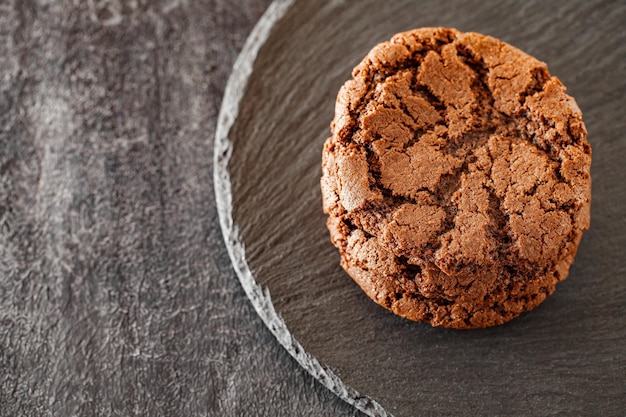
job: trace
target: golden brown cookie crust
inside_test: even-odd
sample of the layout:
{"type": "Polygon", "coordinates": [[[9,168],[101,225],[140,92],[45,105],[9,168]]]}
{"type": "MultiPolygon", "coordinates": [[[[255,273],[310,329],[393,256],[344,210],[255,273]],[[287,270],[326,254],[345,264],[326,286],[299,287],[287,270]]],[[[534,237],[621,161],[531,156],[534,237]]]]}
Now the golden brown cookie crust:
{"type": "Polygon", "coordinates": [[[325,143],[323,155],[322,195],[332,241],[341,253],[343,267],[373,301],[408,319],[454,328],[480,328],[503,323],[540,304],[567,275],[584,230],[589,227],[591,150],[581,112],[560,81],[550,75],[545,64],[509,45],[491,37],[442,28],[424,28],[395,35],[390,41],[377,45],[353,71],[353,79],[345,83],[338,94],[331,136],[325,143]]]}

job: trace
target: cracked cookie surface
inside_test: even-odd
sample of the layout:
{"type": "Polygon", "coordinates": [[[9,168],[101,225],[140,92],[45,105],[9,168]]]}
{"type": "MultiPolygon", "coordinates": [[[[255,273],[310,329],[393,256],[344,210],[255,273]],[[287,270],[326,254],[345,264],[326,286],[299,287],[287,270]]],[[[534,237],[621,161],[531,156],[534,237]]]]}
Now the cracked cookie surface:
{"type": "Polygon", "coordinates": [[[321,184],[324,207],[333,244],[340,250],[342,266],[372,300],[401,316],[439,326],[458,328],[478,328],[501,324],[540,304],[567,275],[582,235],[589,226],[591,150],[579,108],[558,79],[550,75],[545,64],[507,44],[487,36],[442,28],[425,28],[399,34],[374,48],[353,71],[353,79],[345,83],[338,94],[331,136],[324,145],[321,184]]]}

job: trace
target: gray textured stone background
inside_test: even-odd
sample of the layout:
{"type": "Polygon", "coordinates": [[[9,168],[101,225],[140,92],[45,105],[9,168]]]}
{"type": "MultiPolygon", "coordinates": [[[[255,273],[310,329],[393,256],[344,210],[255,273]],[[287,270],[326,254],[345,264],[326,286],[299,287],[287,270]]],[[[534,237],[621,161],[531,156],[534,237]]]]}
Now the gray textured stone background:
{"type": "Polygon", "coordinates": [[[243,41],[270,1],[147,1],[0,0],[0,416],[351,416],[359,414],[307,375],[274,339],[256,315],[235,276],[221,237],[213,193],[213,136],[226,79],[243,41]]]}

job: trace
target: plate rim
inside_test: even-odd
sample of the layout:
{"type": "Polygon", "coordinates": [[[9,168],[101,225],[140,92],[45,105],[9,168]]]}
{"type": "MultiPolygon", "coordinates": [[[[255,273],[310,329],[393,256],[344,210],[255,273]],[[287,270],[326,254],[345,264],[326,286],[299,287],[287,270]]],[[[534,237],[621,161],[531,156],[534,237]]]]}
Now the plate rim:
{"type": "Polygon", "coordinates": [[[245,94],[249,78],[252,74],[254,63],[261,48],[269,38],[275,24],[279,22],[295,4],[295,0],[274,0],[261,17],[247,38],[242,49],[235,62],[227,82],[219,114],[214,141],[213,176],[217,210],[222,234],[232,265],[245,293],[255,310],[266,326],[283,347],[299,364],[303,368],[323,385],[344,401],[370,416],[377,417],[394,417],[372,398],[357,391],[343,382],[338,375],[305,350],[304,346],[292,335],[281,316],[275,310],[269,289],[258,284],[246,260],[245,246],[240,238],[238,226],[233,220],[232,191],[230,175],[228,168],[234,145],[230,137],[230,132],[238,117],[239,105],[245,94]]]}

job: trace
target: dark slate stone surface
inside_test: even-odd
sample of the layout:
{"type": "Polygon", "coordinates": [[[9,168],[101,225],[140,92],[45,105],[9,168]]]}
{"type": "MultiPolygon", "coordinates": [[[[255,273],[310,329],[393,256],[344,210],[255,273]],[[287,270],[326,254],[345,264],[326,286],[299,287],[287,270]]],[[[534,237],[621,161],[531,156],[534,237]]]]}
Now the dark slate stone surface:
{"type": "Polygon", "coordinates": [[[258,57],[248,47],[229,87],[218,131],[218,202],[233,260],[244,286],[264,320],[295,358],[332,389],[372,415],[385,414],[377,404],[396,416],[432,415],[623,415],[626,405],[626,245],[626,117],[624,113],[626,94],[626,3],[605,1],[569,2],[520,1],[408,1],[296,2],[267,34],[267,41],[257,37],[258,57]],[[584,237],[568,279],[541,307],[501,327],[475,331],[438,330],[398,318],[371,303],[339,268],[338,255],[329,242],[321,208],[319,182],[322,143],[328,134],[336,92],[360,58],[376,43],[387,39],[394,33],[420,26],[450,26],[494,35],[547,62],[552,73],[561,79],[582,108],[593,151],[593,185],[592,226],[584,237]],[[247,64],[252,75],[245,78],[247,64]]]}
{"type": "Polygon", "coordinates": [[[219,229],[213,186],[213,140],[218,113],[228,74],[250,30],[270,1],[238,1],[0,0],[0,416],[352,416],[360,414],[309,376],[277,342],[253,310],[235,275],[219,229]]]}

